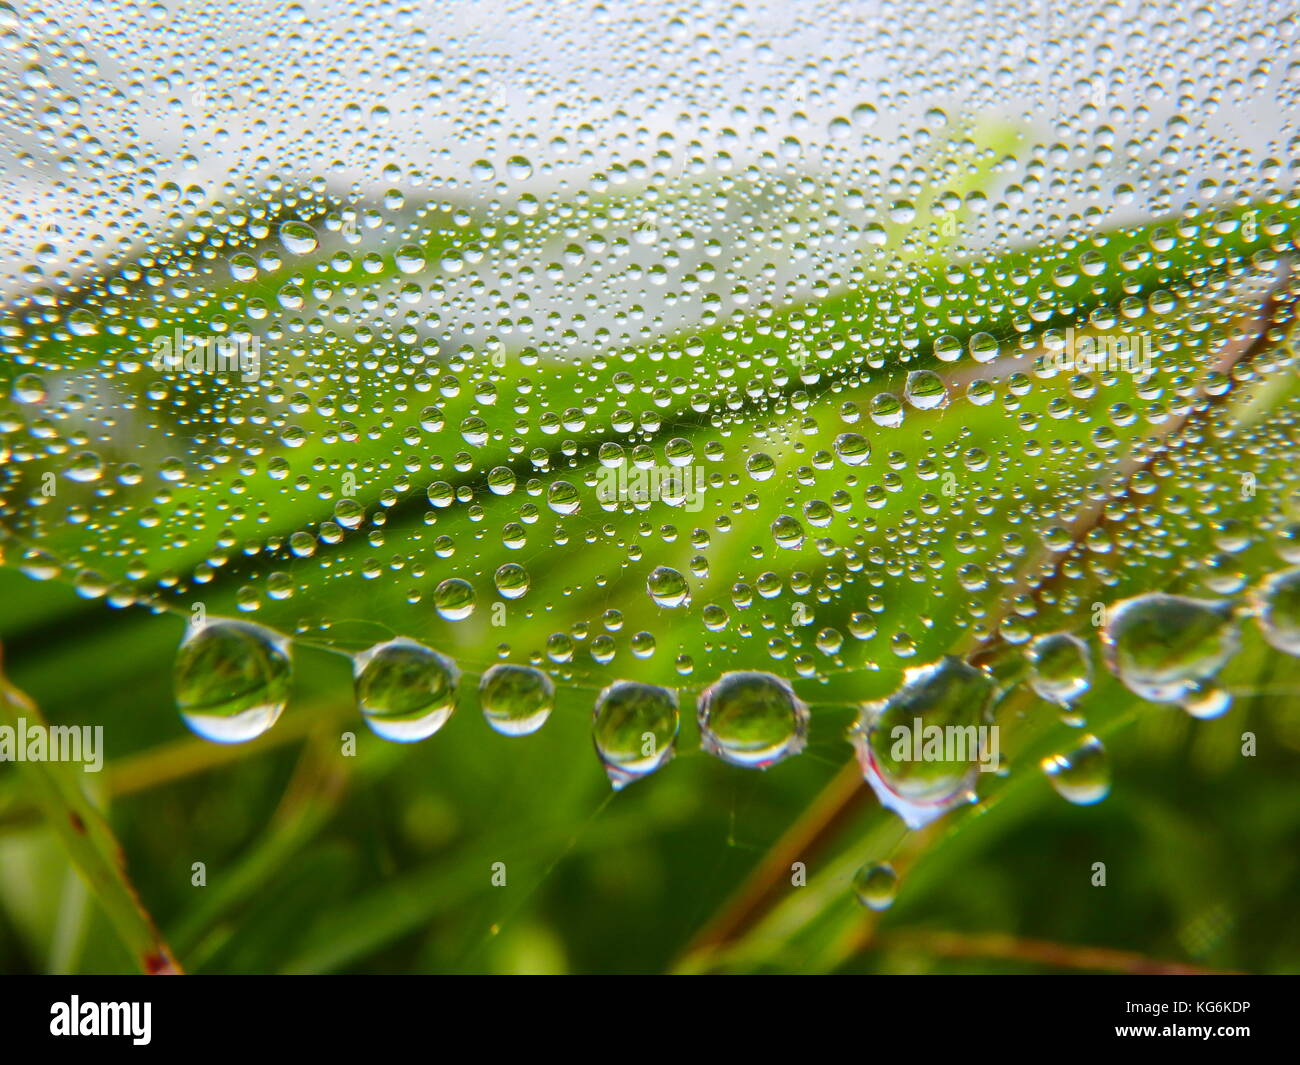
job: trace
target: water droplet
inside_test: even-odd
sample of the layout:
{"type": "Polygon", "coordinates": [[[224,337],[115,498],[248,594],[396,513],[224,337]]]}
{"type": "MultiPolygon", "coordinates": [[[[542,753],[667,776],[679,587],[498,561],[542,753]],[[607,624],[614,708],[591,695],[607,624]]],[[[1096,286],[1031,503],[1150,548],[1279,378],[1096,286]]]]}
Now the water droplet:
{"type": "Polygon", "coordinates": [[[99,331],[99,323],[94,313],[87,308],[78,308],[68,315],[67,322],[69,330],[74,336],[85,337],[97,335],[99,331]]]}
{"type": "Polygon", "coordinates": [[[1215,676],[1238,649],[1239,639],[1231,603],[1152,593],[1112,604],[1102,635],[1110,668],[1131,691],[1143,698],[1158,703],[1179,703],[1192,694],[1201,683],[1215,676]]]}
{"type": "Polygon", "coordinates": [[[174,692],[179,711],[186,724],[201,737],[220,743],[240,743],[261,735],[273,726],[287,703],[292,671],[289,640],[262,626],[231,619],[211,619],[204,624],[190,627],[181,643],[174,666],[174,692]]]}
{"type": "Polygon", "coordinates": [[[17,403],[32,404],[44,402],[47,396],[47,390],[44,380],[36,374],[27,373],[18,376],[13,382],[13,397],[17,403]]]}
{"type": "Polygon", "coordinates": [[[1078,805],[1089,805],[1102,801],[1110,792],[1110,776],[1108,760],[1103,744],[1096,737],[1089,735],[1083,737],[1078,745],[1066,753],[1058,753],[1043,759],[1040,764],[1056,792],[1068,801],[1078,805]]]}
{"type": "Polygon", "coordinates": [[[879,912],[887,909],[895,902],[898,886],[898,875],[890,863],[869,863],[858,870],[853,879],[853,891],[859,902],[864,906],[879,912]]]}
{"type": "Polygon", "coordinates": [[[371,647],[354,658],[354,682],[358,706],[370,728],[383,739],[398,742],[412,742],[425,739],[437,732],[451,716],[455,708],[460,672],[454,661],[442,654],[412,640],[400,637],[371,647]]]}
{"type": "Polygon", "coordinates": [[[780,515],[771,523],[771,531],[774,539],[778,546],[784,549],[792,550],[800,548],[804,541],[804,531],[800,521],[788,515],[780,515]]]}
{"type": "Polygon", "coordinates": [[[413,274],[418,273],[426,267],[426,255],[424,249],[418,245],[404,245],[395,252],[394,257],[395,264],[400,272],[404,274],[413,274]]]}
{"type": "Polygon", "coordinates": [[[887,392],[882,392],[873,397],[869,409],[870,416],[877,426],[889,428],[895,428],[902,424],[905,413],[903,404],[897,395],[887,392]]]}
{"type": "Polygon", "coordinates": [[[483,673],[479,686],[479,697],[485,720],[498,733],[508,736],[520,736],[536,732],[548,719],[554,706],[555,696],[554,684],[548,675],[532,667],[509,664],[495,664],[483,673]]]}
{"type": "Polygon", "coordinates": [[[775,471],[775,462],[771,456],[765,453],[760,452],[752,455],[746,460],[746,470],[755,481],[763,481],[769,479],[775,471]]]}
{"type": "Polygon", "coordinates": [[[512,179],[521,181],[530,178],[533,172],[532,164],[526,157],[517,155],[509,158],[506,162],[507,173],[512,179]]]}
{"type": "Polygon", "coordinates": [[[618,681],[604,689],[598,696],[594,711],[593,742],[613,787],[618,789],[659,769],[671,759],[679,725],[678,703],[675,693],[661,687],[630,681],[618,681]]]}
{"type": "Polygon", "coordinates": [[[980,363],[986,363],[996,359],[1000,351],[999,343],[995,337],[988,333],[978,332],[971,337],[969,343],[969,350],[974,360],[980,363]]]}
{"type": "Polygon", "coordinates": [[[1053,633],[1036,637],[1027,649],[1026,656],[1031,667],[1030,682],[1033,689],[1041,698],[1061,706],[1068,706],[1086,693],[1091,684],[1092,674],[1091,652],[1084,641],[1068,633],[1053,633]]]}
{"type": "Polygon", "coordinates": [[[494,582],[499,594],[506,599],[518,599],[525,595],[529,588],[529,576],[524,566],[514,563],[504,563],[495,571],[494,582]]]}
{"type": "Polygon", "coordinates": [[[855,433],[844,433],[836,437],[833,446],[836,455],[848,466],[860,466],[870,459],[871,449],[869,441],[862,435],[855,433]]]}
{"type": "Polygon", "coordinates": [[[1275,648],[1288,654],[1300,656],[1300,567],[1272,574],[1263,580],[1250,596],[1256,621],[1266,640],[1275,648]]]}
{"type": "Polygon", "coordinates": [[[688,605],[690,601],[689,586],[684,576],[677,570],[664,566],[657,566],[647,577],[647,593],[658,606],[668,608],[676,608],[688,605]]]}
{"type": "Polygon", "coordinates": [[[915,408],[921,410],[937,409],[946,406],[948,397],[945,382],[938,374],[928,370],[917,370],[909,373],[905,385],[905,398],[915,408]]]}
{"type": "Polygon", "coordinates": [[[808,709],[785,680],[764,672],[732,672],[725,674],[698,697],[697,716],[704,750],[731,764],[751,768],[767,768],[802,750],[805,746],[809,717],[808,709]]]}
{"type": "Polygon", "coordinates": [[[318,238],[313,228],[306,223],[298,220],[290,220],[282,224],[279,229],[280,240],[286,250],[294,254],[303,255],[315,251],[318,246],[318,238]]]}
{"type": "Polygon", "coordinates": [[[976,782],[982,768],[996,769],[997,740],[991,724],[991,705],[996,685],[991,675],[951,655],[936,662],[906,670],[902,685],[886,699],[863,705],[857,723],[848,731],[864,775],[884,807],[894,810],[912,830],[920,828],[961,804],[974,800],[976,782]]]}
{"type": "Polygon", "coordinates": [[[469,617],[475,610],[475,594],[473,588],[467,581],[457,578],[449,578],[439,583],[434,592],[434,606],[440,617],[448,621],[460,621],[469,617]]]}

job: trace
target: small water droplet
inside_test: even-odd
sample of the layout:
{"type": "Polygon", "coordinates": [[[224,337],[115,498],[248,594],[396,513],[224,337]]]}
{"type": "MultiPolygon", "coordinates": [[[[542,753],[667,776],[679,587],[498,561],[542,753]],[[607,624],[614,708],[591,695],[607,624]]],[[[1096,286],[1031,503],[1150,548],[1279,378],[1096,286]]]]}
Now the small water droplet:
{"type": "Polygon", "coordinates": [[[1033,689],[1041,698],[1061,706],[1068,706],[1086,693],[1090,686],[1092,677],[1091,651],[1083,640],[1068,633],[1050,633],[1035,638],[1027,649],[1026,656],[1031,667],[1030,682],[1033,689]]]}
{"type": "Polygon", "coordinates": [[[884,911],[892,905],[896,898],[899,878],[893,867],[888,863],[868,863],[859,869],[853,879],[853,891],[859,902],[864,906],[876,911],[884,911]]]}
{"type": "Polygon", "coordinates": [[[1068,801],[1077,805],[1089,805],[1102,801],[1110,792],[1110,776],[1108,760],[1103,744],[1096,737],[1089,735],[1083,737],[1078,745],[1068,752],[1055,754],[1043,759],[1040,765],[1056,792],[1068,801]]]}

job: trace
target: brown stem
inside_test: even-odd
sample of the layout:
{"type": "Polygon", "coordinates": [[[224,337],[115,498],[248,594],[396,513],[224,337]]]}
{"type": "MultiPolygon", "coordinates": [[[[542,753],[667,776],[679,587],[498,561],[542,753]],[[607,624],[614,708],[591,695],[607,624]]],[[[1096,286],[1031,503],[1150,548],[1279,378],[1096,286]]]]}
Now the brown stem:
{"type": "Polygon", "coordinates": [[[1022,962],[1050,968],[1133,974],[1194,975],[1226,974],[1233,970],[1216,970],[1185,963],[1152,959],[1138,953],[1108,948],[1064,944],[1043,940],[1020,938],[1002,934],[974,934],[914,931],[889,933],[875,937],[870,946],[882,949],[913,950],[933,956],[957,959],[995,959],[1022,962]]]}

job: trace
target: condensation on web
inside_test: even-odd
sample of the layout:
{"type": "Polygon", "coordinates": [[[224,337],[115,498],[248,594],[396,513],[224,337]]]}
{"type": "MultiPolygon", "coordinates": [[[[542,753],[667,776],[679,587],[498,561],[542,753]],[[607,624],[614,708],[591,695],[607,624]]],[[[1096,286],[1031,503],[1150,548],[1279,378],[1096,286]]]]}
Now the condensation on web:
{"type": "MultiPolygon", "coordinates": [[[[1221,604],[1265,598],[1288,625],[1289,584],[1259,585],[1298,556],[1295,371],[1289,331],[1296,207],[1296,18],[1287,4],[770,3],[294,4],[0,4],[6,82],[0,280],[5,299],[0,508],[5,563],[108,603],[240,621],[228,644],[274,658],[280,634],[426,670],[454,691],[456,670],[518,664],[534,672],[494,675],[525,724],[541,703],[535,669],[587,690],[625,679],[696,690],[733,671],[759,671],[827,697],[858,693],[866,676],[909,668],[931,694],[984,687],[941,653],[1018,649],[1058,695],[1083,675],[1075,639],[1117,634],[1094,611],[1162,590],[1181,599],[1126,614],[1139,640],[1165,624],[1206,638],[1169,679],[1114,651],[1110,666],[1149,694],[1219,712],[1209,659],[1226,650],[1221,604]]],[[[802,704],[780,683],[763,693],[791,714],[781,756],[803,745],[802,704]]],[[[425,729],[445,708],[445,691],[418,716],[425,729]]],[[[651,701],[661,697],[639,689],[601,696],[651,701]]]]}

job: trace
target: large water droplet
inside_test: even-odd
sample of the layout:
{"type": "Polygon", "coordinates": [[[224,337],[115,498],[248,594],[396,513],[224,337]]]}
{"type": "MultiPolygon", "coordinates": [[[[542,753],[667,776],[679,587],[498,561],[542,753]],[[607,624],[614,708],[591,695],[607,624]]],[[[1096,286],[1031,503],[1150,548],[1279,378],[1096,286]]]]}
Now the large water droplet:
{"type": "Polygon", "coordinates": [[[904,395],[910,405],[919,410],[928,410],[940,408],[946,405],[948,399],[945,381],[936,373],[929,370],[916,370],[908,374],[905,385],[904,395]]]}
{"type": "Polygon", "coordinates": [[[604,689],[598,696],[594,710],[593,739],[595,747],[613,787],[618,789],[659,769],[671,759],[679,725],[678,701],[675,693],[658,686],[629,681],[618,681],[604,689]]]}
{"type": "Polygon", "coordinates": [[[292,671],[290,641],[261,626],[232,619],[214,619],[189,628],[178,651],[174,669],[174,691],[180,714],[188,726],[203,738],[222,743],[245,742],[263,734],[277,721],[287,701],[292,671]]]}
{"type": "Polygon", "coordinates": [[[1180,703],[1194,695],[1203,682],[1215,676],[1240,646],[1231,602],[1196,599],[1153,592],[1112,605],[1102,634],[1110,668],[1131,691],[1147,700],[1163,703],[1180,703]]]}
{"type": "Polygon", "coordinates": [[[704,750],[734,765],[753,768],[766,768],[802,750],[805,746],[809,716],[808,709],[785,680],[764,672],[732,672],[725,675],[699,695],[697,717],[704,750]]]}
{"type": "Polygon", "coordinates": [[[896,812],[911,829],[921,828],[958,805],[974,800],[976,782],[981,769],[997,769],[997,734],[992,724],[991,704],[996,685],[991,675],[951,655],[936,662],[906,670],[902,685],[886,699],[863,705],[858,721],[848,732],[864,774],[883,806],[896,812]]]}
{"type": "Polygon", "coordinates": [[[407,638],[397,638],[370,648],[354,658],[354,680],[358,705],[369,727],[381,738],[397,742],[411,742],[425,739],[439,730],[453,714],[460,673],[455,662],[438,652],[407,638]]]}
{"type": "Polygon", "coordinates": [[[1273,647],[1288,654],[1300,656],[1300,567],[1272,574],[1263,580],[1251,594],[1251,598],[1255,619],[1265,638],[1273,647]]]}
{"type": "Polygon", "coordinates": [[[299,220],[291,220],[282,224],[279,230],[279,235],[282,245],[291,253],[300,255],[312,252],[318,247],[318,238],[311,226],[299,220]]]}
{"type": "Polygon", "coordinates": [[[652,570],[647,579],[647,592],[653,601],[659,606],[667,608],[676,608],[688,605],[690,601],[689,586],[684,576],[677,570],[664,566],[659,566],[652,570]]]}
{"type": "Polygon", "coordinates": [[[494,730],[503,735],[517,736],[535,733],[547,721],[554,706],[555,696],[554,684],[548,675],[532,667],[509,664],[495,664],[484,672],[480,680],[479,689],[480,702],[485,719],[494,730]]]}

